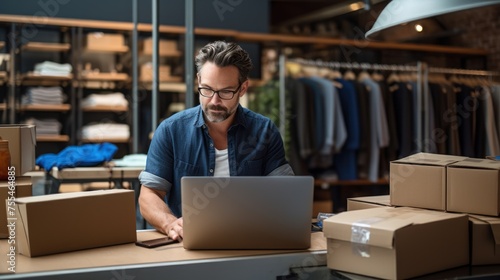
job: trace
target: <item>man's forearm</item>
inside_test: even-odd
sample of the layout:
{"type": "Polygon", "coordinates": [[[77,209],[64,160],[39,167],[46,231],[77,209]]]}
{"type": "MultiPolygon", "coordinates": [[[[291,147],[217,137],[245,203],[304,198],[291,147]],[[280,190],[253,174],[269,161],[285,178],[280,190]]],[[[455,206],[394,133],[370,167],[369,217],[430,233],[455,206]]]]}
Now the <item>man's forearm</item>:
{"type": "Polygon", "coordinates": [[[168,225],[173,222],[177,219],[172,213],[168,206],[165,203],[158,195],[158,194],[151,190],[146,187],[141,187],[141,193],[139,199],[140,210],[142,215],[146,220],[149,223],[155,228],[161,232],[167,234],[166,231],[168,225]]]}

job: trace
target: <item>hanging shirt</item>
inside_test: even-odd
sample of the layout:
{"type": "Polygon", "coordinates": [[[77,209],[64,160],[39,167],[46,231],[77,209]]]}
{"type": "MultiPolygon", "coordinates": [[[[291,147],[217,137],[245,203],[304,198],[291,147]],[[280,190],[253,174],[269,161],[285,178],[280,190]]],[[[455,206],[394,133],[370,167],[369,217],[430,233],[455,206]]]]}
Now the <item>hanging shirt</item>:
{"type": "Polygon", "coordinates": [[[310,78],[318,82],[323,86],[325,98],[325,102],[324,104],[326,115],[327,120],[325,130],[330,131],[331,135],[327,134],[328,137],[332,137],[332,139],[328,139],[328,144],[332,140],[332,145],[325,145],[323,149],[323,154],[330,154],[334,153],[339,152],[345,143],[347,137],[347,133],[341,101],[340,100],[338,91],[335,87],[332,81],[328,80],[324,78],[314,77],[310,78]]]}
{"type": "Polygon", "coordinates": [[[484,86],[482,89],[482,96],[481,100],[483,103],[485,108],[485,112],[486,138],[487,138],[486,145],[486,156],[493,155],[500,155],[500,145],[499,134],[497,128],[497,124],[500,120],[495,118],[495,111],[494,102],[492,98],[491,92],[489,87],[484,86]]]}
{"type": "Polygon", "coordinates": [[[345,122],[345,126],[347,133],[347,137],[343,146],[339,153],[334,156],[334,161],[339,180],[354,180],[358,178],[357,163],[357,151],[360,145],[360,119],[357,94],[353,82],[342,79],[335,79],[343,86],[337,89],[340,103],[342,108],[343,118],[345,122]]]}
{"type": "Polygon", "coordinates": [[[371,145],[370,154],[370,159],[368,179],[373,182],[378,182],[379,177],[380,149],[389,146],[389,134],[387,120],[384,103],[382,97],[379,85],[376,82],[369,78],[361,79],[361,82],[370,89],[369,99],[370,113],[370,124],[373,129],[371,131],[371,138],[370,147],[371,145]]]}
{"type": "Polygon", "coordinates": [[[299,78],[298,80],[304,84],[309,89],[308,93],[311,93],[313,96],[314,119],[315,123],[313,124],[315,128],[322,128],[313,130],[314,134],[313,153],[319,153],[324,145],[326,131],[324,130],[325,126],[325,117],[324,106],[325,102],[324,97],[321,86],[317,82],[312,80],[308,78],[299,78]]]}

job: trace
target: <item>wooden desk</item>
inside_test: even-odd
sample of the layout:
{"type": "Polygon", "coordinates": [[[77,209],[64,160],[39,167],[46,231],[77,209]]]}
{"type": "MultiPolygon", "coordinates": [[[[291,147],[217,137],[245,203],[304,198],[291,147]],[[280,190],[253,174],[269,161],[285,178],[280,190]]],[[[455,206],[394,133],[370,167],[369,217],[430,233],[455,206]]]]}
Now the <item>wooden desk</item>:
{"type": "MultiPolygon", "coordinates": [[[[274,279],[278,276],[289,275],[291,268],[298,267],[308,268],[311,273],[315,269],[326,265],[326,241],[321,231],[311,234],[312,244],[308,250],[186,250],[178,243],[151,249],[140,247],[133,244],[126,244],[32,258],[16,254],[16,275],[10,274],[2,276],[12,276],[16,279],[99,279],[232,279],[274,279]]],[[[7,240],[3,239],[0,243],[0,273],[6,273],[8,268],[6,260],[7,240]]],[[[138,240],[144,240],[162,236],[157,231],[138,231],[138,240]]]]}

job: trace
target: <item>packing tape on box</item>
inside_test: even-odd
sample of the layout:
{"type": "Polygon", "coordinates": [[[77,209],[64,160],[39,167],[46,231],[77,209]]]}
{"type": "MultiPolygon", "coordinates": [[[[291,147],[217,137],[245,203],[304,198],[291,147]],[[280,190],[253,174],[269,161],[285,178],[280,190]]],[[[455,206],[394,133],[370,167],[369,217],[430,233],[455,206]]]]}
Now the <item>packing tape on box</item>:
{"type": "Polygon", "coordinates": [[[367,219],[361,220],[352,224],[351,229],[351,237],[352,247],[353,253],[358,255],[362,257],[370,257],[370,248],[369,244],[371,231],[370,231],[371,225],[381,221],[384,219],[376,217],[367,219]]]}

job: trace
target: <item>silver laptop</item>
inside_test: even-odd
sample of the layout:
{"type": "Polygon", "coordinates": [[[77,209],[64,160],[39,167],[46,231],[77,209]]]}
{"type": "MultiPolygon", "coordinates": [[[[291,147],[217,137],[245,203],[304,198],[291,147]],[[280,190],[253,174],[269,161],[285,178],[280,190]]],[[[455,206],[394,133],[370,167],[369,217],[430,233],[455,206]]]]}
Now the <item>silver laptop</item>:
{"type": "Polygon", "coordinates": [[[181,177],[181,190],[184,233],[183,246],[187,249],[305,249],[310,248],[313,195],[313,177],[307,176],[281,176],[243,177],[181,177]]]}

